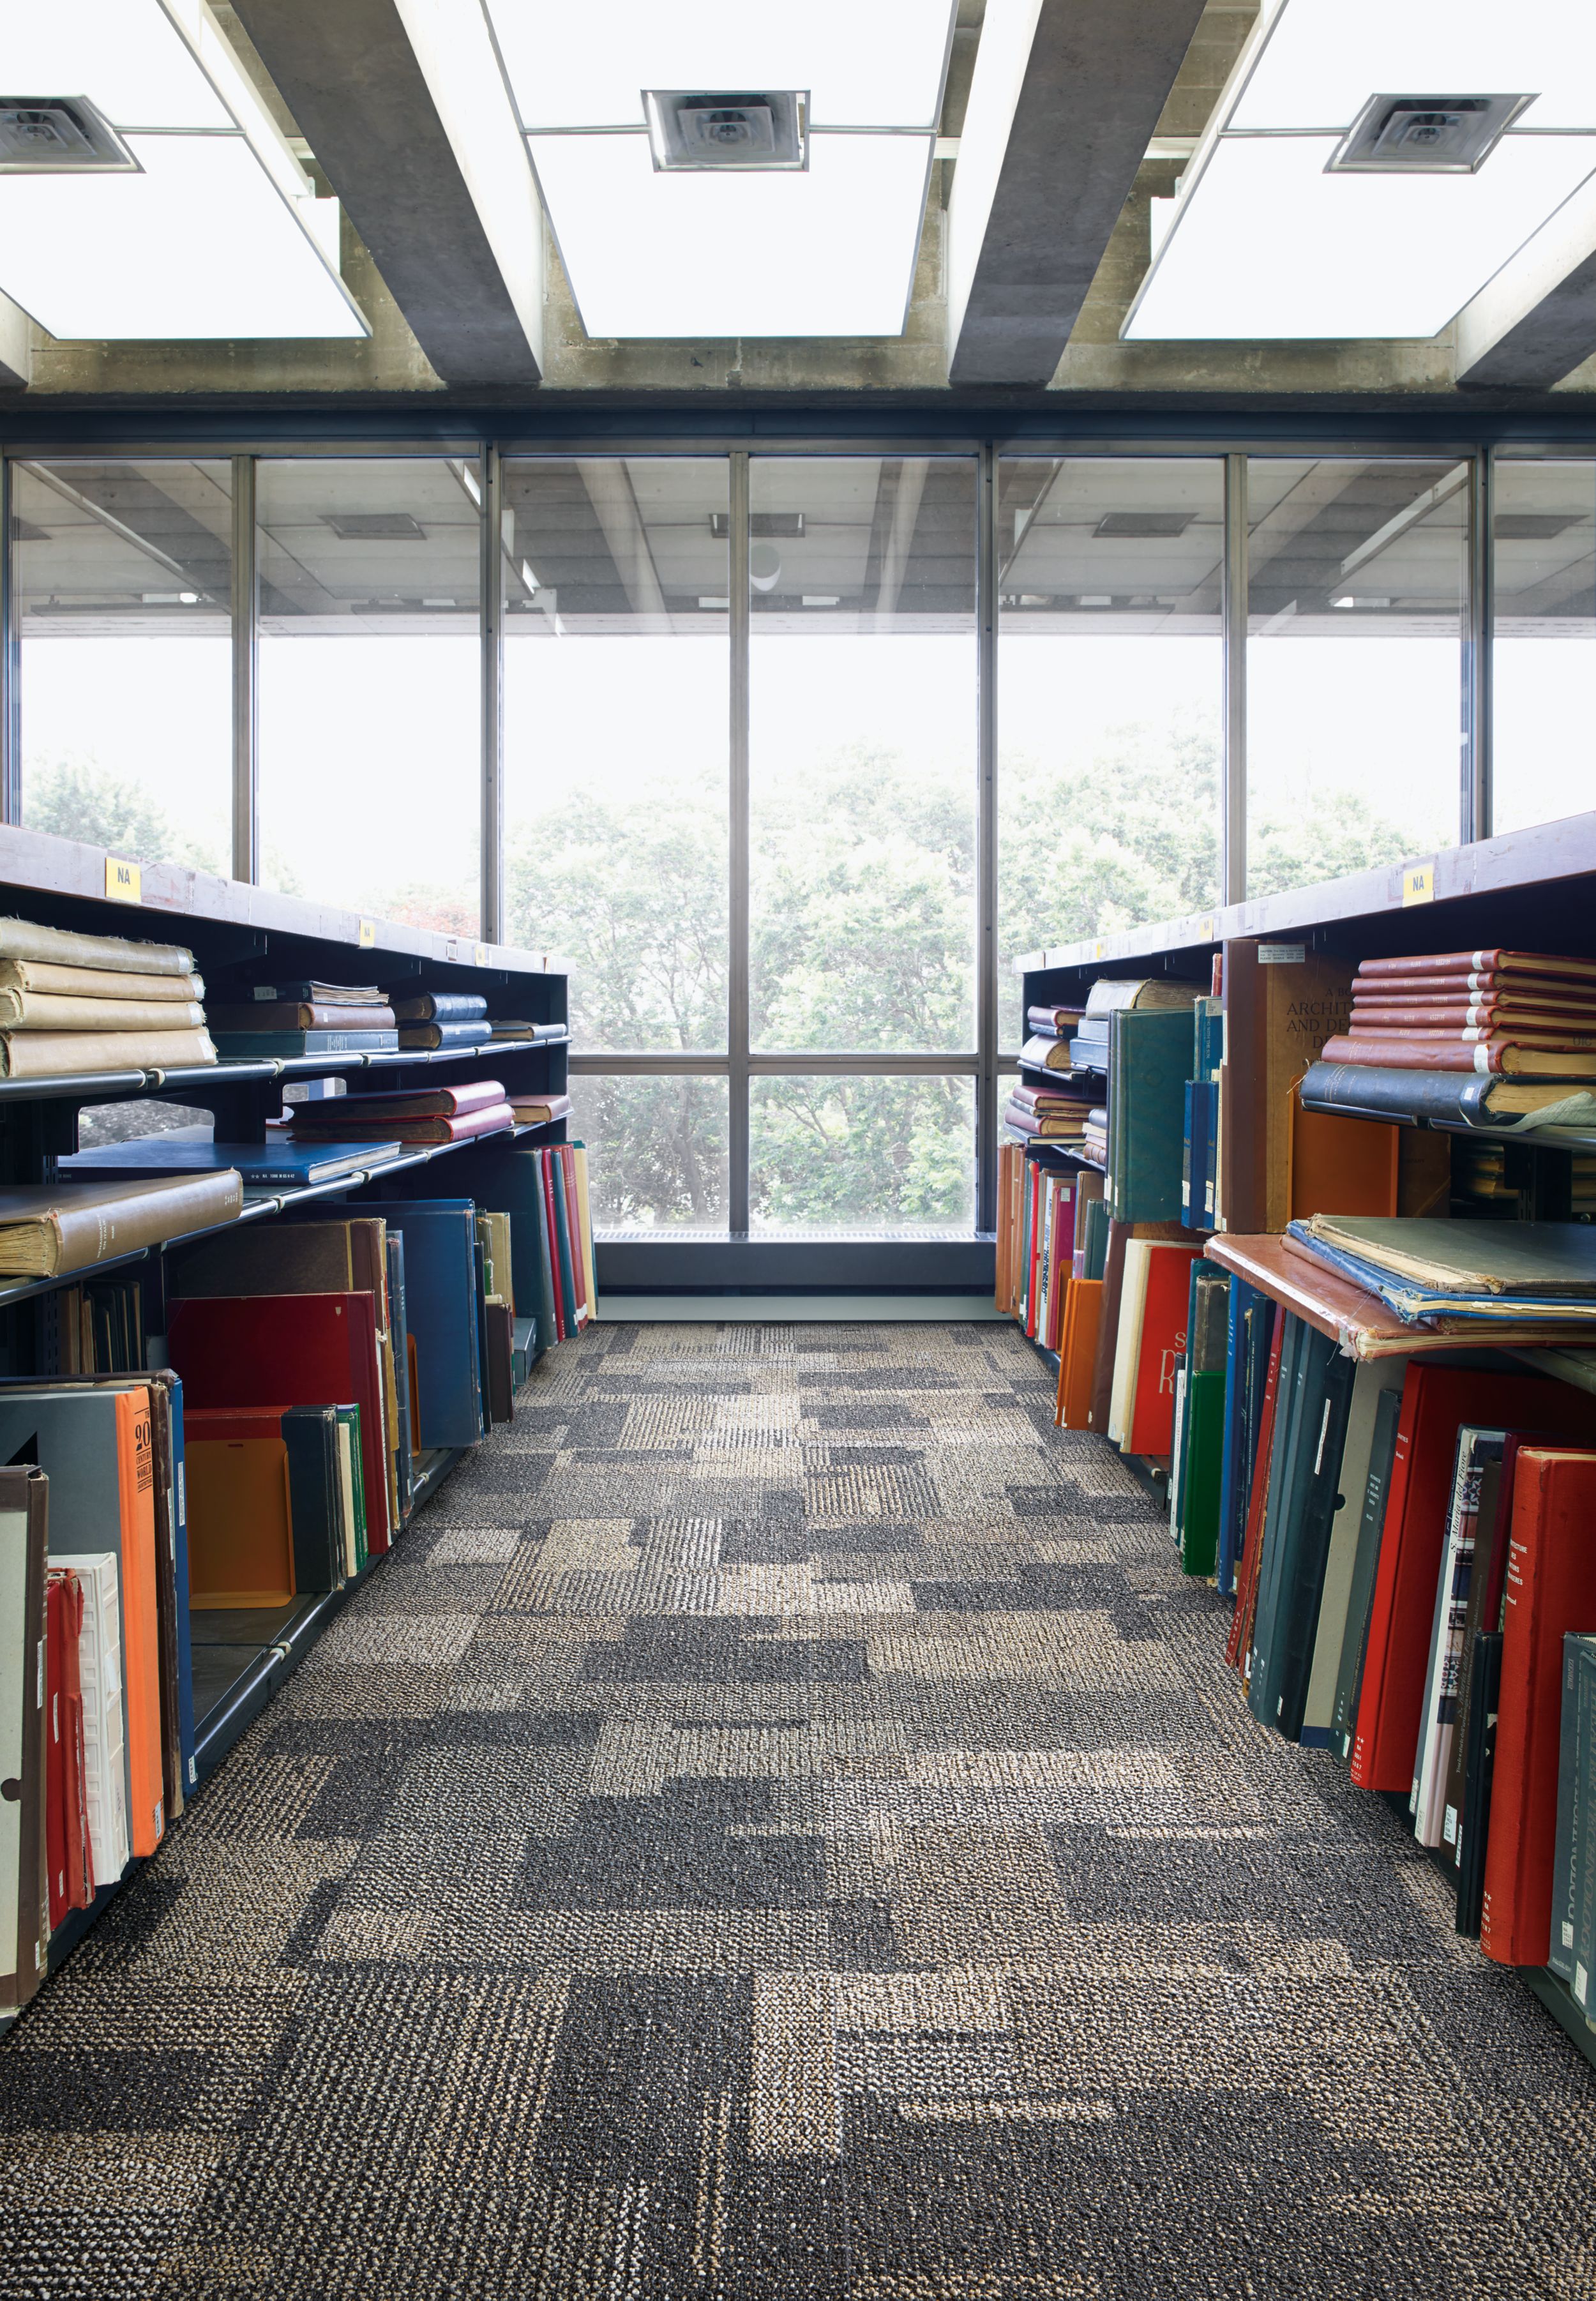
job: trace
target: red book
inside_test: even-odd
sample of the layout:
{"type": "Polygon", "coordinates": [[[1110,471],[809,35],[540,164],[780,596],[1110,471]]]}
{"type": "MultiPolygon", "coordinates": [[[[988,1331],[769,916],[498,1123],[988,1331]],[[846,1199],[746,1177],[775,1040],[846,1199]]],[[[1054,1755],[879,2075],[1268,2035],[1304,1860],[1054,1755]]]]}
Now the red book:
{"type": "Polygon", "coordinates": [[[1039,1161],[1028,1159],[1026,1163],[1031,1205],[1030,1263],[1026,1297],[1025,1334],[1033,1340],[1038,1335],[1040,1319],[1039,1286],[1040,1270],[1043,1168],[1039,1161]]]}
{"type": "Polygon", "coordinates": [[[585,1262],[581,1249],[581,1232],[577,1209],[577,1189],[574,1149],[570,1143],[555,1146],[563,1178],[569,1245],[576,1303],[576,1324],[579,1328],[586,1320],[589,1309],[586,1284],[585,1262]]]}
{"type": "MultiPolygon", "coordinates": [[[[514,1114],[508,1101],[500,1101],[454,1117],[401,1117],[384,1119],[341,1117],[317,1123],[296,1122],[294,1140],[313,1143],[319,1140],[333,1142],[385,1139],[416,1144],[443,1143],[461,1141],[508,1129],[514,1125],[514,1114]]],[[[338,1098],[327,1107],[336,1110],[347,1108],[348,1098],[338,1098]]]]}
{"type": "Polygon", "coordinates": [[[48,1571],[46,1628],[46,1839],[50,1923],[59,1928],[70,1910],[90,1907],[95,1889],[88,1819],[86,1760],[79,1653],[84,1601],[77,1574],[60,1569],[48,1571]]]}
{"type": "Polygon", "coordinates": [[[397,1119],[461,1117],[506,1101],[506,1089],[498,1080],[487,1079],[452,1086],[338,1096],[326,1100],[289,1105],[288,1113],[297,1131],[338,1129],[347,1123],[382,1122],[385,1126],[397,1119]]]}
{"type": "Polygon", "coordinates": [[[1596,1630],[1596,1453],[1524,1447],[1517,1458],[1508,1566],[1500,1698],[1480,1937],[1484,1954],[1507,1965],[1543,1966],[1549,1960],[1558,1782],[1563,1642],[1566,1633],[1596,1630]]]}
{"type": "Polygon", "coordinates": [[[1226,1661],[1239,1669],[1243,1655],[1251,1650],[1279,1377],[1286,1312],[1277,1308],[1274,1312],[1265,1390],[1259,1410],[1258,1441],[1251,1472],[1242,1549],[1233,1621],[1226,1645],[1226,1661]]]}
{"type": "Polygon", "coordinates": [[[1425,1069],[1493,1075],[1581,1079],[1596,1075],[1596,1039],[1583,1047],[1566,1040],[1558,1045],[1495,1033],[1489,1038],[1470,1042],[1457,1038],[1437,1039],[1407,1033],[1372,1034],[1335,1036],[1325,1042],[1319,1058],[1323,1062],[1411,1069],[1425,1069]]]}
{"type": "Polygon", "coordinates": [[[1551,1379],[1439,1366],[1420,1360],[1411,1364],[1406,1377],[1374,1592],[1350,1773],[1354,1783],[1367,1789],[1410,1793],[1453,1477],[1458,1429],[1466,1423],[1493,1428],[1533,1427],[1575,1437],[1596,1427],[1596,1402],[1551,1379]]]}
{"type": "Polygon", "coordinates": [[[172,1367],[184,1383],[185,1404],[199,1408],[347,1404],[360,1407],[361,1450],[369,1549],[380,1553],[390,1546],[385,1415],[373,1293],[372,1293],[182,1299],[171,1306],[167,1345],[172,1367]]]}
{"type": "Polygon", "coordinates": [[[1511,977],[1549,977],[1588,983],[1596,982],[1596,961],[1561,955],[1510,951],[1495,947],[1488,950],[1365,959],[1358,966],[1355,987],[1361,988],[1365,982],[1384,977],[1497,975],[1511,977]]]}
{"type": "Polygon", "coordinates": [[[1052,1235],[1049,1246],[1049,1276],[1042,1336],[1045,1346],[1057,1351],[1061,1346],[1064,1301],[1072,1269],[1078,1196],[1074,1176],[1055,1176],[1055,1199],[1052,1235]]]}
{"type": "Polygon", "coordinates": [[[1140,1456],[1166,1457],[1172,1451],[1175,1360],[1186,1346],[1191,1263],[1204,1251],[1201,1247],[1188,1248],[1174,1243],[1155,1242],[1149,1260],[1149,1274],[1132,1403],[1124,1451],[1140,1456]]]}
{"type": "Polygon", "coordinates": [[[551,1154],[546,1150],[537,1152],[542,1192],[546,1243],[550,1271],[556,1340],[568,1339],[574,1330],[569,1322],[562,1285],[557,1227],[554,1200],[554,1173],[551,1154]]]}

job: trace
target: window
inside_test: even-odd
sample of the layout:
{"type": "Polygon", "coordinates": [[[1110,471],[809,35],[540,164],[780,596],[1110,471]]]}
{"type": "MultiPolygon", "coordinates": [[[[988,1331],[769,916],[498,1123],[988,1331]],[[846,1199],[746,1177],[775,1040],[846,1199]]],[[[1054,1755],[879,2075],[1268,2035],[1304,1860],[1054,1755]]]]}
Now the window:
{"type": "Polygon", "coordinates": [[[475,933],[480,918],[480,659],[479,621],[480,481],[474,463],[444,459],[306,459],[262,460],[257,468],[261,881],[270,887],[441,931],[475,933]]]}
{"type": "Polygon", "coordinates": [[[1494,605],[1493,665],[1494,715],[1492,831],[1511,830],[1587,808],[1596,795],[1596,461],[1502,459],[1495,466],[1493,533],[1494,605]]]}
{"type": "Polygon", "coordinates": [[[806,1225],[969,1231],[974,1219],[974,1089],[970,1076],[775,1075],[755,1076],[750,1092],[750,1226],[762,1234],[806,1225]]]}
{"type": "Polygon", "coordinates": [[[1249,556],[1247,893],[1277,892],[1456,843],[1459,828],[1462,655],[1467,590],[1468,464],[1456,461],[1250,459],[1249,469],[1249,556]]]}
{"type": "Polygon", "coordinates": [[[21,819],[28,827],[87,841],[141,862],[171,862],[226,874],[232,865],[231,470],[228,463],[115,459],[13,465],[13,546],[20,649],[21,819]]]}
{"type": "Polygon", "coordinates": [[[607,1230],[700,1230],[725,1235],[728,1201],[728,1082],[723,1075],[582,1075],[572,1076],[571,1139],[588,1144],[594,1224],[607,1230]]]}
{"type": "Polygon", "coordinates": [[[998,478],[999,655],[999,949],[1006,1039],[1012,1027],[1013,960],[1040,947],[1200,910],[1218,900],[1222,785],[1224,467],[1219,458],[1003,458],[998,478]]]}
{"type": "Polygon", "coordinates": [[[728,468],[724,459],[507,460],[504,469],[505,775],[509,940],[557,950],[571,962],[571,1022],[574,1047],[681,1054],[726,1049],[729,705],[728,468]]]}

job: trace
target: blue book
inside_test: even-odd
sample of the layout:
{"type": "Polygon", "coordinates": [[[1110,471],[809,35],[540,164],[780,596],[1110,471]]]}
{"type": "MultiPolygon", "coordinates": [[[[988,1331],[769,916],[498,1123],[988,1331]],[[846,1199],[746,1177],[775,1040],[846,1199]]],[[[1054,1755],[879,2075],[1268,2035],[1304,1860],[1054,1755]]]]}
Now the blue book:
{"type": "MultiPolygon", "coordinates": [[[[368,1207],[403,1238],[405,1305],[408,1333],[415,1346],[419,1426],[412,1439],[418,1452],[473,1445],[485,1433],[478,1335],[476,1204],[471,1200],[375,1201],[368,1207]]],[[[328,1213],[347,1217],[347,1209],[328,1209],[328,1213]]]]}
{"type": "MultiPolygon", "coordinates": [[[[1596,1293],[1558,1290],[1483,1292],[1436,1288],[1392,1273],[1389,1268],[1313,1234],[1308,1224],[1294,1220],[1288,1227],[1288,1236],[1306,1248],[1311,1257],[1378,1298],[1405,1323],[1415,1324],[1437,1317],[1477,1322],[1483,1334],[1505,1321],[1529,1320],[1585,1327],[1596,1323],[1596,1293]]],[[[1567,1256],[1571,1266],[1583,1265],[1588,1273],[1596,1240],[1582,1225],[1567,1224],[1555,1226],[1567,1234],[1567,1256]]],[[[1551,1226],[1498,1223],[1447,1223],[1444,1228],[1507,1234],[1548,1230],[1551,1226]]],[[[1494,1237],[1485,1242],[1486,1250],[1499,1243],[1494,1237]]]]}
{"type": "Polygon", "coordinates": [[[455,1023],[479,1021],[487,1017],[487,999],[482,994],[440,992],[429,992],[395,1001],[395,1013],[401,1025],[427,1021],[455,1023]]]}
{"type": "Polygon", "coordinates": [[[220,1031],[213,1034],[219,1056],[233,1058],[294,1059],[306,1057],[397,1050],[400,1036],[396,1027],[384,1028],[244,1033],[220,1031]]]}
{"type": "Polygon", "coordinates": [[[398,1142],[244,1144],[204,1142],[165,1135],[157,1135],[99,1145],[58,1159],[56,1170],[61,1177],[154,1179],[171,1175],[236,1169],[242,1176],[246,1191],[305,1188],[400,1157],[406,1146],[398,1142]]]}

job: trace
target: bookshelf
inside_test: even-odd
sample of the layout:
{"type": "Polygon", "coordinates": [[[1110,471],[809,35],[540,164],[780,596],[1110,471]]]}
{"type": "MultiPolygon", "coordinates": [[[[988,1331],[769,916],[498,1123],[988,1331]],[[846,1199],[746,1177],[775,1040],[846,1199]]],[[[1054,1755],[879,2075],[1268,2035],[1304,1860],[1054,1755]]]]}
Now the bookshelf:
{"type": "MultiPolygon", "coordinates": [[[[1316,885],[1035,951],[1016,964],[1021,1025],[1030,1006],[1080,1004],[1098,976],[1169,975],[1206,982],[1215,957],[1222,958],[1227,1025],[1222,1123],[1238,1134],[1278,1082],[1249,1034],[1245,1003],[1260,975],[1259,949],[1272,947],[1284,964],[1322,958],[1350,968],[1364,958],[1456,950],[1525,950],[1596,958],[1596,811],[1316,885]]],[[[1231,1275],[1231,1285],[1290,1313],[1363,1368],[1412,1363],[1490,1376],[1533,1372],[1585,1393],[1596,1393],[1596,1350],[1520,1345],[1475,1328],[1450,1332],[1417,1330],[1357,1284],[1286,1250],[1274,1223],[1256,1218],[1266,1179],[1233,1142],[1221,1156],[1218,1201],[1204,1258],[1231,1275]]],[[[1596,1150],[1596,1128],[1551,1127],[1533,1134],[1391,1113],[1345,1113],[1351,1125],[1396,1123],[1403,1190],[1414,1148],[1441,1179],[1442,1196],[1429,1209],[1398,1199],[1399,1209],[1488,1221],[1494,1217],[1480,1202],[1445,1193],[1454,1140],[1513,1143],[1517,1201],[1507,1214],[1544,1221],[1574,1221],[1569,1192],[1570,1153],[1596,1150]]],[[[1548,1967],[1512,1968],[1588,2060],[1596,2063],[1596,2036],[1567,1984],[1548,1967]]],[[[1406,1829],[1415,1828],[1406,1793],[1377,1791],[1406,1829]]],[[[1433,1853],[1450,1880],[1456,1877],[1450,1847],[1433,1853]]],[[[1225,1376],[1233,1396],[1238,1362],[1233,1356],[1225,1376]]]]}
{"type": "MultiPolygon", "coordinates": [[[[137,902],[106,898],[116,858],[79,843],[0,825],[0,913],[82,933],[179,942],[190,949],[207,983],[250,961],[267,961],[288,975],[378,983],[401,996],[408,987],[480,992],[494,1016],[563,1028],[567,1017],[565,972],[556,958],[366,917],[170,866],[143,865],[137,902]]],[[[462,1067],[502,1079],[510,1094],[563,1094],[567,1089],[567,1044],[563,1036],[538,1041],[507,1040],[467,1049],[388,1050],[297,1058],[224,1058],[213,1066],[0,1080],[0,1180],[14,1184],[50,1180],[55,1159],[76,1150],[82,1111],[108,1106],[161,1101],[209,1113],[222,1141],[263,1143],[293,1080],[339,1076],[351,1110],[363,1095],[447,1083],[462,1067]]],[[[237,1644],[201,1649],[227,1660],[196,1674],[195,1794],[338,1614],[355,1586],[383,1563],[380,1553],[338,1591],[311,1594],[284,1608],[241,1610],[237,1644]]],[[[496,1167],[507,1145],[559,1143],[567,1134],[564,1119],[453,1143],[419,1146],[306,1188],[248,1193],[238,1222],[270,1225],[317,1201],[378,1214],[398,1176],[405,1197],[471,1197],[489,1209],[497,1204],[496,1167]]],[[[138,1275],[146,1335],[165,1334],[169,1261],[230,1222],[48,1278],[0,1284],[0,1376],[49,1374],[46,1321],[50,1296],[114,1275],[138,1275]]],[[[141,1865],[137,1862],[54,1931],[49,1954],[53,1971],[141,1865]]],[[[435,1494],[465,1450],[446,1446],[412,1456],[411,1514],[435,1494]]]]}

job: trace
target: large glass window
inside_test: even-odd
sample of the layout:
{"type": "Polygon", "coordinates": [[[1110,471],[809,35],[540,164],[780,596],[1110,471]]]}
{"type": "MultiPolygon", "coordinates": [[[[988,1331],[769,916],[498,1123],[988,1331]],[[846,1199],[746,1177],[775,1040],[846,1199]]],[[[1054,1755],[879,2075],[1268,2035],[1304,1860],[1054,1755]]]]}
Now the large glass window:
{"type": "Polygon", "coordinates": [[[750,1042],[755,1050],[929,1052],[971,1050],[974,1043],[976,715],[974,464],[967,458],[754,458],[750,470],[750,1042]]]}
{"type": "Polygon", "coordinates": [[[133,860],[174,862],[226,874],[231,868],[231,490],[229,462],[120,459],[13,465],[13,546],[20,649],[21,817],[28,827],[90,842],[133,860]]]}
{"type": "Polygon", "coordinates": [[[570,1136],[588,1145],[594,1225],[609,1230],[726,1229],[728,1196],[729,1084],[725,1077],[672,1075],[649,1076],[579,1074],[570,1081],[572,1109],[570,1136]]]}
{"type": "Polygon", "coordinates": [[[1494,487],[1493,831],[1508,831],[1596,806],[1596,460],[1502,459],[1497,461],[1494,487]]]}
{"type": "Polygon", "coordinates": [[[508,937],[560,951],[571,963],[571,1024],[576,1048],[670,1053],[723,1051],[726,1046],[729,704],[728,464],[721,459],[512,459],[504,465],[505,772],[508,937]]]}
{"type": "Polygon", "coordinates": [[[998,489],[999,635],[999,954],[1005,982],[1015,958],[1041,947],[1199,910],[1218,899],[1222,786],[1224,466],[1220,458],[1011,458],[999,461],[998,489]]]}
{"type": "Polygon", "coordinates": [[[750,1217],[753,1228],[766,1233],[804,1225],[971,1228],[974,1212],[974,1092],[969,1076],[756,1075],[750,1088],[750,1217]]]}
{"type": "Polygon", "coordinates": [[[1467,593],[1468,464],[1454,461],[1250,458],[1249,468],[1249,557],[1247,891],[1249,896],[1281,891],[1457,843],[1459,822],[1462,736],[1462,654],[1467,593]]]}
{"type": "Polygon", "coordinates": [[[480,660],[479,624],[480,481],[475,464],[446,458],[347,459],[263,459],[257,467],[261,878],[268,887],[447,932],[475,933],[480,919],[480,660]]]}

